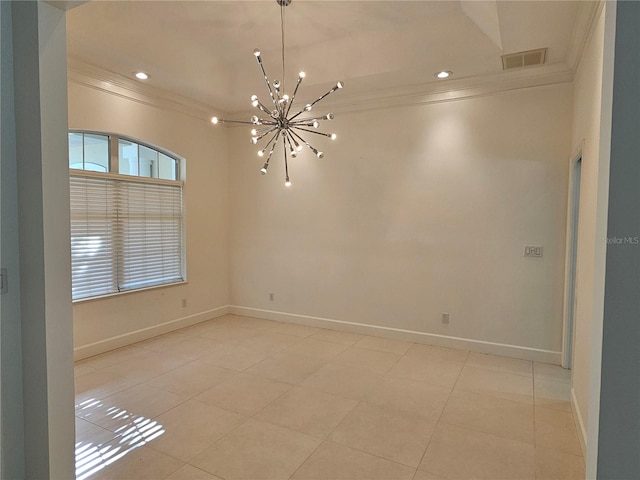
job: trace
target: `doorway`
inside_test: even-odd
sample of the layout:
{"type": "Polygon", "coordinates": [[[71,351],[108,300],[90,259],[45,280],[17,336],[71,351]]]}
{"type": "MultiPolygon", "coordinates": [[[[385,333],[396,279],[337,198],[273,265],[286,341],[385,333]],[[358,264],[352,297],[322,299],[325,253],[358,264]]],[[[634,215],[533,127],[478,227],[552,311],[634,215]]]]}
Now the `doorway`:
{"type": "Polygon", "coordinates": [[[575,319],[576,315],[577,295],[577,263],[578,235],[582,158],[582,152],[571,160],[569,192],[568,221],[566,259],[565,298],[565,306],[563,332],[563,345],[562,366],[567,369],[572,369],[575,319]]]}

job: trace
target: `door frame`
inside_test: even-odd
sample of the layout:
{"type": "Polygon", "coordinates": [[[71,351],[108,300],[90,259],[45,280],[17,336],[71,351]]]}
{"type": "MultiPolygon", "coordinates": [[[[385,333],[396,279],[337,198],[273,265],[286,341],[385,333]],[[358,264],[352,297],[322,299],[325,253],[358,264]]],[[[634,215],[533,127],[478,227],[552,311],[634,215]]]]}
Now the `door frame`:
{"type": "Polygon", "coordinates": [[[580,210],[580,197],[584,140],[584,138],[569,159],[569,181],[567,211],[566,245],[565,250],[565,271],[564,296],[562,346],[562,353],[561,364],[563,368],[571,369],[575,334],[576,296],[578,278],[577,269],[578,238],[580,210]]]}

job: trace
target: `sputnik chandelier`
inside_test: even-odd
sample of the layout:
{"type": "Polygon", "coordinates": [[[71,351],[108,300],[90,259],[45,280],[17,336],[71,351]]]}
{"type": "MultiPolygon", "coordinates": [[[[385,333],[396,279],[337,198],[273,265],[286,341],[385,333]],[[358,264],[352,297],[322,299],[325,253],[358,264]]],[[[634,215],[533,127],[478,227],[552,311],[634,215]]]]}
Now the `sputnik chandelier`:
{"type": "Polygon", "coordinates": [[[303,149],[303,144],[315,154],[317,158],[323,158],[324,153],[318,150],[302,137],[303,132],[319,135],[335,140],[336,133],[325,133],[317,130],[321,121],[334,119],[333,113],[317,116],[309,113],[316,104],[335,91],[343,88],[343,82],[339,81],[334,87],[311,103],[306,104],[301,110],[292,115],[291,111],[299,88],[305,76],[305,72],[301,71],[298,75],[297,82],[291,97],[285,93],[284,85],[285,55],[284,47],[285,33],[284,8],[290,4],[292,0],[276,0],[281,9],[282,57],[282,69],[283,81],[275,80],[271,83],[264,68],[260,50],[255,49],[253,53],[264,77],[273,108],[272,110],[264,105],[255,94],[251,96],[251,105],[261,111],[260,115],[253,115],[249,121],[224,120],[214,117],[210,120],[214,125],[224,123],[253,125],[251,132],[251,143],[256,144],[267,137],[267,143],[258,152],[258,156],[263,158],[266,154],[266,159],[260,171],[264,176],[267,172],[271,158],[280,140],[283,146],[285,173],[285,186],[290,187],[291,183],[288,170],[288,156],[295,158],[303,149]]]}

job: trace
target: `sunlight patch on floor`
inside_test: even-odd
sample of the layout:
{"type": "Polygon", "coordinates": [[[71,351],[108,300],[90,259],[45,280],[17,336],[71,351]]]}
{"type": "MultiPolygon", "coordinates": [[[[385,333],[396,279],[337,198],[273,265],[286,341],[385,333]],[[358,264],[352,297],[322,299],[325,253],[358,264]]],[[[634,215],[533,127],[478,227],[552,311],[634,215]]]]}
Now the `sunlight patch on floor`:
{"type": "Polygon", "coordinates": [[[155,420],[133,414],[121,408],[104,405],[99,399],[88,399],[76,405],[76,409],[85,412],[85,420],[93,415],[105,415],[121,423],[113,433],[113,439],[100,443],[88,441],[77,441],[75,453],[76,459],[76,480],[84,480],[108,466],[116,462],[137,448],[145,445],[165,433],[163,426],[155,420]]]}

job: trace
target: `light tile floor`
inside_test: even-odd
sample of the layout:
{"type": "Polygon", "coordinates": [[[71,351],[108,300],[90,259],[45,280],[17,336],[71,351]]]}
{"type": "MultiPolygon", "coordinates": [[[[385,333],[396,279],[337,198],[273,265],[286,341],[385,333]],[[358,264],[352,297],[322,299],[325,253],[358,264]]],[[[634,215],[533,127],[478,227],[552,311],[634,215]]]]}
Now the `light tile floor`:
{"type": "Polygon", "coordinates": [[[569,404],[569,371],[551,365],[245,317],[229,315],[76,363],[76,462],[78,479],[177,480],[216,479],[334,479],[427,480],[444,479],[567,480],[584,478],[584,463],[569,404]]]}

